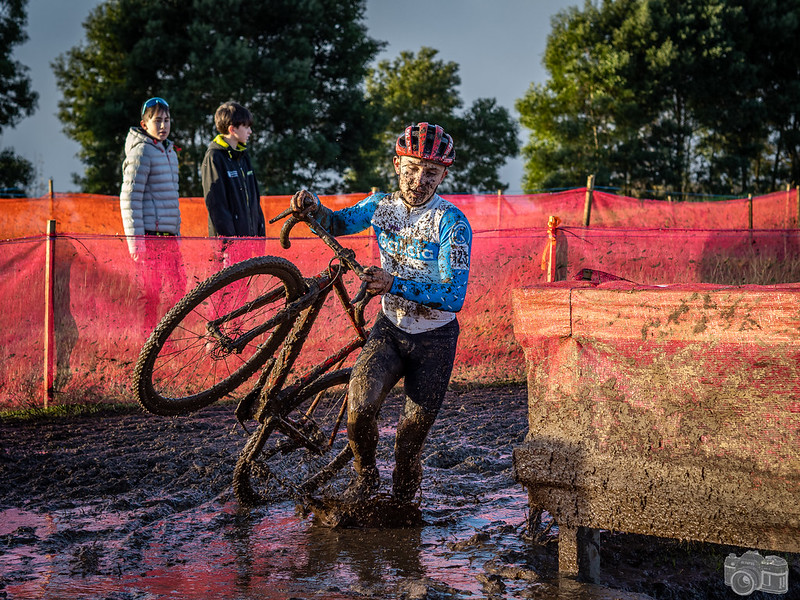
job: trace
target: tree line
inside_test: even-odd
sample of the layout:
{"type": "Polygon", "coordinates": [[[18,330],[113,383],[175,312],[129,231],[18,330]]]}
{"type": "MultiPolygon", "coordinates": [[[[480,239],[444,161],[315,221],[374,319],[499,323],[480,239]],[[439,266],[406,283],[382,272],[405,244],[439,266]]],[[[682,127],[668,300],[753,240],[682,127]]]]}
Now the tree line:
{"type": "Polygon", "coordinates": [[[543,85],[533,85],[516,105],[522,124],[532,132],[523,149],[525,168],[523,189],[569,186],[593,172],[598,185],[619,187],[629,195],[652,197],[653,192],[728,194],[764,193],[800,180],[800,0],[618,0],[595,3],[587,0],[582,8],[564,10],[553,19],[543,61],[550,76],[543,85]]]}
{"type": "MultiPolygon", "coordinates": [[[[26,20],[26,0],[0,0],[0,134],[4,127],[14,126],[35,111],[39,96],[31,87],[28,67],[13,58],[13,52],[15,47],[27,41],[28,37],[25,30],[26,20]]],[[[34,177],[34,168],[31,162],[15,153],[12,148],[0,149],[0,190],[11,188],[23,189],[32,184],[34,177]]]]}
{"type": "MultiPolygon", "coordinates": [[[[507,159],[519,154],[519,124],[525,129],[523,191],[581,186],[592,173],[597,186],[614,186],[633,196],[764,193],[800,180],[800,0],[586,0],[553,16],[543,61],[548,80],[532,86],[516,103],[519,123],[491,97],[463,106],[457,63],[441,61],[435,48],[405,51],[393,60],[374,61],[385,44],[370,37],[364,24],[365,0],[104,0],[84,22],[85,41],[55,59],[53,67],[62,96],[58,111],[67,135],[79,143],[84,170],[75,181],[84,192],[118,194],[125,134],[138,120],[142,99],[155,95],[169,99],[173,123],[172,137],[181,148],[181,194],[202,195],[199,168],[208,142],[214,137],[213,113],[222,101],[234,99],[250,108],[256,119],[250,150],[264,194],[285,194],[304,186],[326,193],[393,188],[394,176],[390,161],[395,137],[409,123],[426,119],[443,125],[457,140],[457,159],[442,191],[472,193],[508,188],[497,174],[507,159]]],[[[0,0],[0,130],[34,111],[36,100],[25,67],[13,61],[12,48],[25,40],[25,0],[0,0]]],[[[7,185],[4,173],[25,172],[25,161],[8,150],[0,152],[0,187],[7,185]]]]}
{"type": "Polygon", "coordinates": [[[411,121],[428,120],[439,123],[458,140],[458,159],[447,182],[451,189],[470,191],[508,187],[498,180],[497,170],[508,157],[518,154],[517,125],[507,109],[490,100],[479,100],[463,111],[458,91],[458,65],[437,60],[437,50],[423,47],[417,54],[405,52],[394,61],[383,61],[371,67],[384,44],[370,37],[364,25],[365,0],[108,0],[97,6],[85,23],[86,41],[58,58],[53,66],[62,96],[59,113],[68,135],[79,142],[86,171],[78,182],[86,192],[111,193],[119,189],[121,150],[128,127],[137,121],[140,102],[149,96],[162,96],[170,102],[173,138],[180,149],[182,195],[202,195],[200,167],[207,145],[214,136],[213,113],[221,102],[232,99],[250,108],[255,120],[249,147],[258,179],[265,194],[287,194],[305,186],[324,193],[391,188],[394,175],[388,168],[395,138],[411,121]],[[510,141],[503,147],[492,145],[472,127],[476,119],[492,124],[496,132],[510,141]],[[481,162],[470,156],[472,149],[482,157],[481,162]]]}

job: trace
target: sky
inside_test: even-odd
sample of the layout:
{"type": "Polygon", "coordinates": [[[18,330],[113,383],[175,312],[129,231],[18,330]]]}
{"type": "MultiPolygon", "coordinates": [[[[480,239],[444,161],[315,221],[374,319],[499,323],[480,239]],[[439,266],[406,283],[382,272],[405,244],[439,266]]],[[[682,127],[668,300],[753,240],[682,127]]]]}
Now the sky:
{"type": "MultiPolygon", "coordinates": [[[[368,0],[365,21],[370,37],[388,43],[376,60],[393,60],[403,51],[418,52],[423,45],[439,50],[438,59],[458,63],[461,80],[460,95],[466,109],[478,98],[495,98],[498,104],[507,108],[515,119],[519,116],[514,107],[515,101],[523,96],[532,83],[545,83],[547,75],[541,63],[552,16],[570,6],[582,6],[582,0],[419,0],[368,0]]],[[[62,133],[63,126],[56,116],[59,93],[51,65],[56,57],[84,41],[83,22],[100,0],[28,0],[28,42],[15,48],[14,58],[29,68],[33,87],[39,94],[38,108],[32,116],[21,121],[14,129],[6,128],[0,134],[0,148],[10,147],[33,163],[39,177],[33,194],[46,194],[48,180],[52,179],[56,192],[78,191],[72,181],[72,173],[82,173],[83,166],[76,156],[80,146],[62,133]]],[[[510,161],[500,172],[501,181],[508,182],[508,194],[521,193],[522,161],[518,158],[510,161]]],[[[520,127],[520,139],[523,143],[528,131],[520,127]]]]}

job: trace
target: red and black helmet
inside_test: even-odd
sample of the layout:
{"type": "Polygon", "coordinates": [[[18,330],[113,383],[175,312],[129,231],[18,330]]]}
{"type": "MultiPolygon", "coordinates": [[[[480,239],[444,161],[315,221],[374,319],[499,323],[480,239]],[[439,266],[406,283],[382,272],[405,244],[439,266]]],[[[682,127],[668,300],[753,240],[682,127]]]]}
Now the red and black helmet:
{"type": "Polygon", "coordinates": [[[411,125],[406,128],[403,134],[398,137],[396,144],[396,156],[411,156],[431,161],[449,168],[455,158],[455,153],[453,139],[441,126],[422,122],[415,125],[411,125]]]}

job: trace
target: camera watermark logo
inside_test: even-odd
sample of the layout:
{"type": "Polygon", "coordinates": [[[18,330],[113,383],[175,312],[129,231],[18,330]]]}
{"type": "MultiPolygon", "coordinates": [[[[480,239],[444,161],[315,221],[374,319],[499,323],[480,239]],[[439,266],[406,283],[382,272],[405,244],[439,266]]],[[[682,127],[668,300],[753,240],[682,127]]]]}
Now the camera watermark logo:
{"type": "Polygon", "coordinates": [[[757,590],[773,594],[785,594],[788,590],[788,564],[786,560],[777,556],[770,556],[762,557],[757,551],[747,551],[739,557],[732,553],[727,556],[724,562],[724,581],[737,595],[746,596],[757,590]]]}

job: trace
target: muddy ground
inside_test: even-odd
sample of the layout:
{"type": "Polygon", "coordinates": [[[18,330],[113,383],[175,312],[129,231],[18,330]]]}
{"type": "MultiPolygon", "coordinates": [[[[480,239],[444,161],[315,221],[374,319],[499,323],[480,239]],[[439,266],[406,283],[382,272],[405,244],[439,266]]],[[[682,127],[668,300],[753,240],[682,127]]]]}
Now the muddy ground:
{"type": "MultiPolygon", "coordinates": [[[[176,419],[151,416],[133,408],[83,416],[0,420],[0,598],[106,598],[117,600],[168,598],[307,598],[594,598],[739,598],[723,582],[723,560],[730,550],[741,555],[742,549],[604,532],[601,537],[602,580],[596,586],[556,577],[556,527],[541,540],[533,541],[526,523],[526,494],[511,478],[511,449],[522,443],[527,429],[524,386],[450,392],[426,447],[421,526],[402,529],[329,529],[299,514],[291,501],[247,511],[239,507],[231,491],[231,473],[245,438],[233,419],[233,406],[222,404],[176,419]]],[[[391,397],[383,413],[381,463],[384,486],[388,487],[391,465],[391,437],[399,408],[398,397],[391,397]]],[[[750,598],[800,598],[800,556],[784,555],[790,560],[789,593],[783,596],[755,592],[750,598]]]]}

